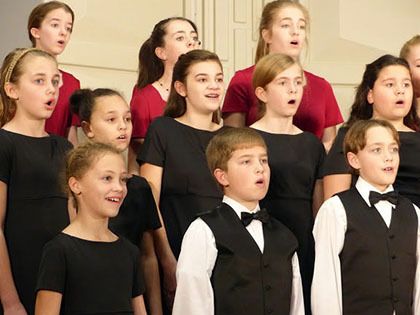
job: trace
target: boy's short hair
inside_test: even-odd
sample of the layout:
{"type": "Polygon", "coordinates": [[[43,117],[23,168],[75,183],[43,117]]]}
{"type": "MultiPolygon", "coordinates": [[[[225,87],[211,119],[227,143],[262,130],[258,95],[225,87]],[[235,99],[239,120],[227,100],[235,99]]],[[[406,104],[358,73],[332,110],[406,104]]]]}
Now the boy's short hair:
{"type": "Polygon", "coordinates": [[[243,149],[256,146],[260,146],[267,149],[265,142],[261,135],[256,131],[248,127],[236,128],[228,127],[212,138],[207,147],[206,151],[206,155],[209,168],[212,173],[218,168],[225,171],[227,170],[227,163],[232,156],[233,152],[239,149],[243,149]]]}
{"type": "Polygon", "coordinates": [[[383,120],[373,119],[367,120],[360,120],[355,122],[350,128],[347,132],[344,139],[343,148],[345,158],[349,152],[356,154],[366,146],[366,134],[368,130],[374,127],[383,127],[389,130],[397,143],[399,147],[400,145],[399,134],[392,124],[387,121],[383,120]]]}

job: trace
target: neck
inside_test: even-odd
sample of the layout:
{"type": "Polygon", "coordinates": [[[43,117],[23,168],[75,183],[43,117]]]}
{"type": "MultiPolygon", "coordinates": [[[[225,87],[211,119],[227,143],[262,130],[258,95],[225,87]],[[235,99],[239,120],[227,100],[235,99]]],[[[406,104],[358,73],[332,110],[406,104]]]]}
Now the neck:
{"type": "Polygon", "coordinates": [[[411,129],[407,127],[404,123],[403,119],[400,120],[390,121],[389,121],[397,131],[407,131],[411,129]]]}
{"type": "Polygon", "coordinates": [[[165,66],[164,73],[157,81],[164,85],[165,90],[167,87],[170,91],[172,78],[173,72],[173,67],[165,66]]]}
{"type": "Polygon", "coordinates": [[[254,124],[251,127],[267,132],[278,134],[294,134],[298,133],[299,129],[293,124],[293,116],[287,117],[274,117],[266,113],[263,117],[254,124]]]}
{"type": "Polygon", "coordinates": [[[84,239],[95,241],[115,241],[115,236],[108,228],[108,218],[95,218],[88,214],[83,211],[79,211],[71,224],[64,230],[75,236],[84,239]]]}
{"type": "Polygon", "coordinates": [[[192,112],[187,109],[186,113],[180,117],[176,118],[178,121],[183,123],[191,127],[198,129],[211,131],[215,129],[217,125],[216,124],[212,122],[212,118],[213,114],[212,113],[208,114],[204,114],[192,112]]]}
{"type": "Polygon", "coordinates": [[[3,128],[6,130],[28,136],[37,137],[44,137],[48,135],[45,130],[45,119],[38,120],[40,119],[29,119],[18,114],[17,112],[13,119],[4,125],[3,128]]]}

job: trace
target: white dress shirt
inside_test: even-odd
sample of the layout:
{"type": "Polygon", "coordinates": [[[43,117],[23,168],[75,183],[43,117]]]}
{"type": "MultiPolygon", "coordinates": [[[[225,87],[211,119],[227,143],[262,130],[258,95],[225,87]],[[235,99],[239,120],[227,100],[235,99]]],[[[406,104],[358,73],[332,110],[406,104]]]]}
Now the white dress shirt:
{"type": "MultiPolygon", "coordinates": [[[[172,315],[214,315],[214,298],[213,289],[210,281],[213,269],[217,258],[218,252],[216,247],[215,238],[210,228],[202,219],[199,218],[191,223],[184,236],[178,261],[176,274],[177,278],[177,286],[172,315]]],[[[292,272],[293,276],[290,315],[304,315],[303,295],[297,254],[295,253],[292,258],[292,272]]],[[[264,251],[264,240],[262,223],[258,220],[253,220],[246,228],[253,238],[262,252],[264,251]]],[[[231,206],[239,218],[242,212],[248,212],[252,213],[260,210],[259,205],[252,211],[250,211],[240,203],[224,195],[223,202],[231,206]]]]}
{"type": "MultiPolygon", "coordinates": [[[[311,297],[312,315],[342,315],[342,297],[341,268],[339,256],[343,248],[347,226],[347,217],[343,204],[338,196],[334,196],[323,203],[317,215],[314,226],[313,233],[315,240],[315,259],[314,274],[312,284],[311,297]]],[[[360,176],[356,184],[356,188],[368,206],[371,206],[369,199],[370,190],[382,193],[393,191],[392,184],[385,191],[381,192],[363,179],[360,176]]],[[[414,297],[413,314],[418,314],[420,303],[420,299],[418,286],[420,282],[418,265],[420,249],[420,229],[418,228],[417,248],[416,252],[417,266],[414,287],[414,297]]],[[[394,205],[387,201],[382,200],[374,205],[388,227],[390,226],[392,212],[394,205]]],[[[417,216],[420,224],[420,211],[418,207],[414,205],[417,216]]]]}

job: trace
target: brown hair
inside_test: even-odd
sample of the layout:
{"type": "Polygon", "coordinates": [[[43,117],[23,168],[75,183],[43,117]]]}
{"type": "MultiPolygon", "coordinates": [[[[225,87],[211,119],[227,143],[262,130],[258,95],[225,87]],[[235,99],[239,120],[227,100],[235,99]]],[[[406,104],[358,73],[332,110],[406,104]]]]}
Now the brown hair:
{"type": "Polygon", "coordinates": [[[12,99],[6,94],[5,85],[9,83],[18,84],[19,79],[25,71],[26,61],[29,57],[37,56],[49,59],[57,65],[57,61],[48,53],[38,49],[32,48],[17,48],[8,54],[5,58],[1,67],[0,80],[0,127],[1,127],[12,119],[16,111],[16,100],[12,99]]]}
{"type": "MultiPolygon", "coordinates": [[[[256,65],[253,75],[252,82],[254,91],[258,87],[265,89],[268,84],[274,80],[276,76],[287,69],[296,64],[301,68],[302,76],[303,78],[303,70],[299,62],[295,60],[288,55],[277,53],[267,55],[260,59],[256,65]]],[[[258,113],[260,117],[265,113],[266,108],[264,102],[257,97],[259,106],[258,107],[258,113]]]]}
{"type": "Polygon", "coordinates": [[[164,37],[167,33],[167,26],[173,21],[177,21],[177,20],[189,22],[197,33],[197,26],[189,19],[182,17],[170,17],[172,18],[167,18],[160,21],[155,25],[150,36],[142,45],[139,51],[138,59],[139,61],[137,87],[140,89],[157,80],[164,74],[164,65],[162,61],[155,53],[156,47],[165,47],[164,37]]]}
{"type": "MultiPolygon", "coordinates": [[[[214,53],[206,50],[199,49],[190,51],[180,56],[174,67],[170,93],[168,99],[164,112],[164,116],[175,118],[179,117],[185,114],[187,107],[186,101],[184,96],[182,96],[173,88],[176,81],[186,84],[186,80],[189,73],[190,68],[194,65],[198,63],[210,61],[216,62],[220,67],[223,72],[223,68],[218,56],[214,53]]],[[[213,122],[219,123],[219,114],[217,110],[213,116],[213,122]]]]}
{"type": "Polygon", "coordinates": [[[73,202],[76,209],[77,207],[77,200],[75,194],[71,190],[68,185],[69,180],[72,176],[77,179],[81,179],[88,171],[99,159],[107,154],[114,154],[120,156],[123,160],[123,157],[120,151],[110,145],[102,143],[92,142],[89,141],[79,146],[72,150],[67,153],[66,161],[66,165],[65,172],[63,178],[63,185],[64,189],[68,196],[72,196],[73,202]]]}
{"type": "Polygon", "coordinates": [[[62,2],[58,1],[51,1],[42,3],[35,7],[31,12],[28,19],[27,29],[29,38],[32,43],[32,46],[35,47],[36,41],[34,37],[32,36],[31,31],[32,28],[40,28],[42,23],[49,12],[58,9],[62,9],[66,12],[71,14],[72,18],[72,22],[74,22],[74,13],[72,9],[66,4],[62,2]]]}
{"type": "MultiPolygon", "coordinates": [[[[409,66],[406,60],[388,54],[380,57],[371,63],[366,65],[366,68],[363,75],[362,81],[357,88],[355,98],[351,108],[350,116],[346,124],[350,128],[356,121],[370,119],[373,114],[373,106],[368,102],[367,97],[370,90],[373,89],[375,83],[382,69],[383,69],[389,66],[397,65],[405,67],[410,72],[409,66]]],[[[404,124],[410,128],[417,131],[420,129],[420,121],[416,111],[417,105],[416,98],[413,96],[412,102],[409,113],[404,118],[404,124]]]]}
{"type": "Polygon", "coordinates": [[[415,35],[403,45],[400,51],[400,58],[406,59],[407,60],[408,55],[412,46],[420,45],[420,35],[415,35]]]}
{"type": "Polygon", "coordinates": [[[209,168],[212,173],[218,168],[225,171],[227,170],[227,164],[234,151],[241,149],[248,148],[256,146],[260,146],[267,149],[265,142],[261,135],[256,131],[248,127],[234,128],[229,127],[221,131],[210,140],[206,150],[206,157],[209,168]]]}
{"type": "Polygon", "coordinates": [[[343,150],[346,157],[349,152],[356,154],[360,151],[363,150],[366,145],[366,135],[368,130],[374,127],[382,127],[388,129],[399,146],[400,146],[399,134],[393,125],[387,121],[383,120],[373,119],[368,120],[360,120],[354,123],[350,129],[346,133],[343,143],[343,150]]]}
{"type": "MultiPolygon", "coordinates": [[[[255,63],[257,63],[261,58],[269,53],[268,45],[264,40],[262,33],[264,30],[268,30],[271,32],[272,27],[274,23],[276,15],[282,8],[289,7],[294,7],[300,9],[305,17],[307,30],[309,31],[309,14],[307,9],[300,3],[296,0],[276,0],[266,4],[262,12],[259,27],[259,37],[255,57],[255,63]]],[[[307,44],[307,37],[305,41],[307,44]]]]}

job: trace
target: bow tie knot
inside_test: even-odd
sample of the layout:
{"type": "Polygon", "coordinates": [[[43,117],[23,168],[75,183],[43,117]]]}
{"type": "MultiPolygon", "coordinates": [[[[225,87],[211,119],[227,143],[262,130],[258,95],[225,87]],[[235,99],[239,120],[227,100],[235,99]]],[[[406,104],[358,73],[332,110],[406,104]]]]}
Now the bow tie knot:
{"type": "Polygon", "coordinates": [[[370,191],[369,196],[369,200],[372,206],[379,202],[379,201],[384,200],[389,202],[395,205],[397,204],[398,197],[398,193],[397,193],[394,191],[382,194],[374,191],[370,191]]]}
{"type": "Polygon", "coordinates": [[[264,208],[254,213],[245,212],[241,212],[241,220],[243,224],[245,227],[249,225],[252,221],[253,220],[259,220],[263,223],[268,223],[269,219],[269,215],[266,209],[264,208]]]}

